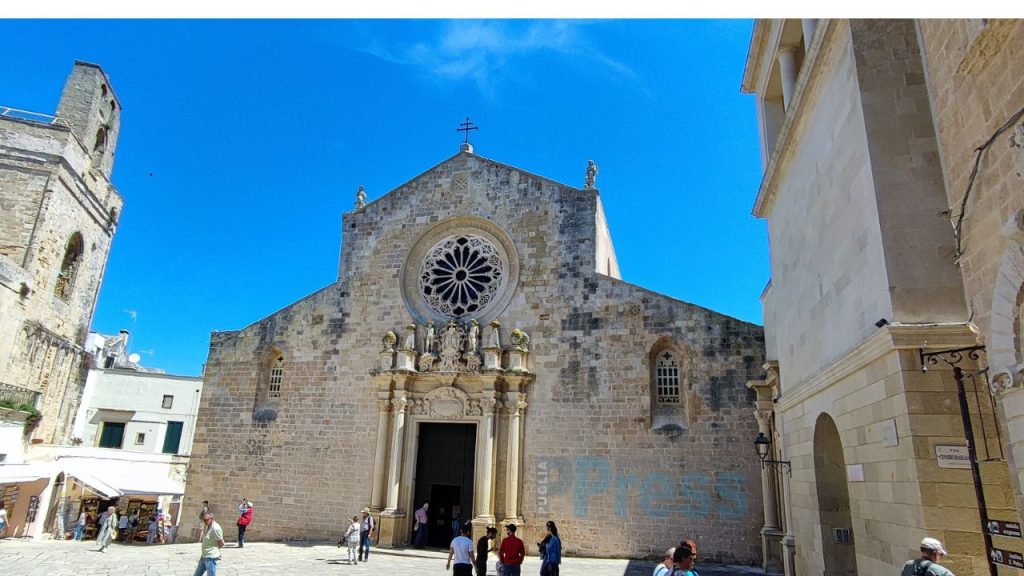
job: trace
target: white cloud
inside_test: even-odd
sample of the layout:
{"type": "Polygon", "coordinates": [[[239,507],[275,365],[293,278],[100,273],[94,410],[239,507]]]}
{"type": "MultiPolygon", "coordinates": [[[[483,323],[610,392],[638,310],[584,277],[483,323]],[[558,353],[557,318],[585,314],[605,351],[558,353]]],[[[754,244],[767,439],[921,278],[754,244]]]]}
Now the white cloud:
{"type": "Polygon", "coordinates": [[[424,68],[437,77],[446,80],[469,80],[474,82],[485,92],[490,92],[505,78],[504,74],[515,74],[506,67],[517,63],[520,59],[546,52],[586,64],[595,64],[614,75],[631,78],[635,76],[631,69],[591,46],[584,32],[586,23],[578,21],[548,21],[532,22],[525,26],[516,22],[474,21],[459,20],[446,23],[437,38],[405,47],[388,48],[375,42],[369,49],[371,53],[385,60],[424,68]]]}

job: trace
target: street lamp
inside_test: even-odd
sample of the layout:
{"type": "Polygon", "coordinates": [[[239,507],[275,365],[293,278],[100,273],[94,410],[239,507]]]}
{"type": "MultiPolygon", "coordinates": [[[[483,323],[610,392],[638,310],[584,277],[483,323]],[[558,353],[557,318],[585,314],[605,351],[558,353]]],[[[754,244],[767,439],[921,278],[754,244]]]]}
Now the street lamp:
{"type": "Polygon", "coordinates": [[[785,461],[768,459],[771,441],[762,431],[754,441],[755,449],[760,461],[762,470],[766,465],[780,465],[787,473],[791,474],[791,461],[785,461]]]}

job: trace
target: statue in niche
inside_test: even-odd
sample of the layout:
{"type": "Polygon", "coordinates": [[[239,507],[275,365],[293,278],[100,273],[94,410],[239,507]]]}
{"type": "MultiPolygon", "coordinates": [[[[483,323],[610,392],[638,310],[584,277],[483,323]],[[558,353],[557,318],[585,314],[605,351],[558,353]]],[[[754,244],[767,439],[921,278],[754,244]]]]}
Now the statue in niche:
{"type": "Polygon", "coordinates": [[[585,182],[585,188],[594,188],[596,183],[596,177],[598,173],[598,167],[596,163],[592,160],[588,160],[586,171],[585,182]]]}
{"type": "Polygon", "coordinates": [[[500,323],[497,319],[490,321],[490,332],[488,340],[488,348],[501,348],[500,337],[500,323]]]}
{"type": "Polygon", "coordinates": [[[415,351],[416,339],[416,325],[411,323],[406,326],[406,334],[403,345],[402,349],[405,350],[415,351]]]}
{"type": "Polygon", "coordinates": [[[383,351],[392,352],[394,351],[394,347],[397,342],[397,338],[396,334],[392,331],[388,331],[382,338],[383,347],[383,351]]]}
{"type": "Polygon", "coordinates": [[[427,325],[426,334],[424,340],[423,351],[427,354],[433,354],[435,345],[435,324],[431,319],[427,325]]]}
{"type": "Polygon", "coordinates": [[[362,209],[366,203],[366,195],[365,190],[363,185],[360,185],[357,191],[355,204],[355,208],[357,211],[362,209]]]}
{"type": "Polygon", "coordinates": [[[480,329],[477,320],[470,320],[470,327],[468,333],[466,344],[466,352],[470,354],[477,354],[480,329]]]}

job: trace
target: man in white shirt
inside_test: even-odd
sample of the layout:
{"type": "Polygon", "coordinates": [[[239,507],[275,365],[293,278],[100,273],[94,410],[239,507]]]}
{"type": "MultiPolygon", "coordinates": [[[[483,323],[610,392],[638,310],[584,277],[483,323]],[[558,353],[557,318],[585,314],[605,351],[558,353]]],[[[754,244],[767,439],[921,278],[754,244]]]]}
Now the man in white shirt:
{"type": "Polygon", "coordinates": [[[472,540],[468,537],[469,529],[469,525],[462,525],[460,535],[453,539],[450,546],[450,551],[446,567],[446,570],[453,569],[453,576],[472,576],[475,559],[472,540]],[[453,556],[455,560],[454,568],[452,565],[453,556]]]}
{"type": "Polygon", "coordinates": [[[213,520],[213,515],[208,512],[204,517],[203,521],[205,525],[201,540],[202,552],[194,576],[201,576],[205,573],[211,576],[217,576],[217,571],[218,563],[221,557],[220,549],[224,546],[223,532],[221,526],[213,520]]]}
{"type": "Polygon", "coordinates": [[[675,551],[674,547],[667,550],[663,561],[655,566],[652,576],[666,576],[671,573],[673,566],[673,556],[675,551]]]}

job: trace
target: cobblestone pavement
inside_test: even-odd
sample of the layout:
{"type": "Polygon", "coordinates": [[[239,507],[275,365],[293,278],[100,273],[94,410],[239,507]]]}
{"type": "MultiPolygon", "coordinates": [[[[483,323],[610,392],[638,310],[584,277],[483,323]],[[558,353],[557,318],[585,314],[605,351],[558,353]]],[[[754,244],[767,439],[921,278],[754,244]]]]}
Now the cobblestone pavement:
{"type": "MultiPolygon", "coordinates": [[[[0,541],[0,574],[23,576],[192,576],[200,553],[199,544],[133,545],[113,544],[106,553],[97,553],[95,542],[51,541],[32,541],[7,538],[0,541]]],[[[249,542],[242,550],[230,542],[223,550],[218,576],[295,576],[346,575],[358,576],[404,574],[444,576],[447,552],[432,550],[398,549],[374,549],[370,562],[347,565],[347,551],[330,543],[290,542],[249,542]]],[[[650,576],[655,563],[643,560],[565,558],[560,572],[568,576],[650,576]]],[[[696,568],[702,576],[744,576],[764,573],[753,568],[701,564],[696,568]]],[[[525,576],[533,576],[539,573],[539,558],[528,557],[521,572],[525,576]]]]}

